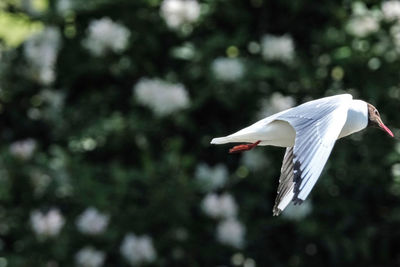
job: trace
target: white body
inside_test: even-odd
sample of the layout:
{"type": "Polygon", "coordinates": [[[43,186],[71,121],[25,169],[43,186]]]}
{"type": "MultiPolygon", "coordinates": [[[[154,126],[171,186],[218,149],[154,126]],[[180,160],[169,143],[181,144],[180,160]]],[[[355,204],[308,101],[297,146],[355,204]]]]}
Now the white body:
{"type": "MultiPolygon", "coordinates": [[[[264,146],[268,145],[282,147],[293,147],[295,142],[296,133],[294,129],[287,121],[276,119],[275,118],[279,114],[283,114],[286,112],[284,111],[261,120],[237,132],[225,137],[216,138],[212,139],[211,144],[221,144],[238,142],[241,143],[253,143],[261,140],[260,146],[264,146]],[[271,121],[265,125],[265,121],[271,121]]],[[[366,128],[368,121],[368,110],[367,103],[361,100],[352,100],[347,112],[347,118],[343,126],[337,139],[339,139],[366,128]]],[[[297,109],[295,108],[289,110],[297,109]]]]}
{"type": "Polygon", "coordinates": [[[233,134],[223,137],[212,139],[211,144],[221,144],[233,142],[248,143],[253,143],[260,141],[259,145],[265,145],[287,147],[281,170],[280,183],[274,209],[274,215],[278,215],[291,201],[298,204],[305,200],[318,179],[329,156],[336,140],[366,128],[368,124],[368,106],[366,102],[359,100],[353,100],[351,95],[345,94],[314,100],[281,112],[261,120],[233,134]]]}

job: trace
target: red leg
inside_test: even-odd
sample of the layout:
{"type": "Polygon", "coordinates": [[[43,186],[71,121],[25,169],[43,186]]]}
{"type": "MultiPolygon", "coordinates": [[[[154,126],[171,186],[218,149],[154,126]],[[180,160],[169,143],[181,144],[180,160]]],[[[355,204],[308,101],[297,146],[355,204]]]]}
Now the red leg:
{"type": "Polygon", "coordinates": [[[251,144],[245,144],[239,145],[234,147],[229,150],[229,153],[236,153],[245,151],[253,149],[254,147],[258,145],[261,141],[262,140],[260,140],[256,142],[251,144]]]}

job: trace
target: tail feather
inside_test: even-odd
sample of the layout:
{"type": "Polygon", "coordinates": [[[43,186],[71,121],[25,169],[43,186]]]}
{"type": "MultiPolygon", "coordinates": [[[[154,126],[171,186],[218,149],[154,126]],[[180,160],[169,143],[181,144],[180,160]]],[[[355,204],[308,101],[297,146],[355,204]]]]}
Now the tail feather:
{"type": "Polygon", "coordinates": [[[213,138],[211,141],[211,144],[218,144],[235,143],[253,143],[258,141],[262,138],[257,138],[259,137],[258,135],[244,134],[239,134],[235,133],[224,137],[213,138]]]}
{"type": "Polygon", "coordinates": [[[219,137],[217,138],[213,138],[210,143],[213,144],[223,144],[228,143],[230,142],[229,138],[225,137],[219,137]]]}

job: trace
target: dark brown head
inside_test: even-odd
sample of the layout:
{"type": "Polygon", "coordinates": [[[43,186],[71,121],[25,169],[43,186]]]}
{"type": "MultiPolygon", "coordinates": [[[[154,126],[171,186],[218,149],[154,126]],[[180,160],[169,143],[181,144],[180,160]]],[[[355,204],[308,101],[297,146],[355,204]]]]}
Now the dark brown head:
{"type": "Polygon", "coordinates": [[[368,107],[368,126],[379,128],[385,131],[392,137],[394,137],[394,136],[390,129],[385,126],[380,117],[380,115],[377,109],[372,105],[371,104],[367,103],[368,107]]]}

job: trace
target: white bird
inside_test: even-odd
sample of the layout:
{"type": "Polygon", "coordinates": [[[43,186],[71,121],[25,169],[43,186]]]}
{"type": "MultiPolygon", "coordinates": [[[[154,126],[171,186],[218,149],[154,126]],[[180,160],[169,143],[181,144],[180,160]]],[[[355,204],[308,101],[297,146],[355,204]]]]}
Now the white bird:
{"type": "Polygon", "coordinates": [[[284,156],[277,195],[272,215],[278,216],[292,200],[296,204],[300,204],[306,199],[319,177],[337,139],[344,137],[370,126],[379,127],[393,137],[393,133],[384,125],[376,108],[372,105],[361,100],[354,100],[350,94],[343,94],[310,101],[296,107],[275,114],[261,120],[237,132],[227,136],[212,139],[211,144],[222,144],[236,142],[251,143],[233,147],[229,152],[234,153],[252,149],[256,146],[270,146],[286,147],[286,151],[284,156]]]}

